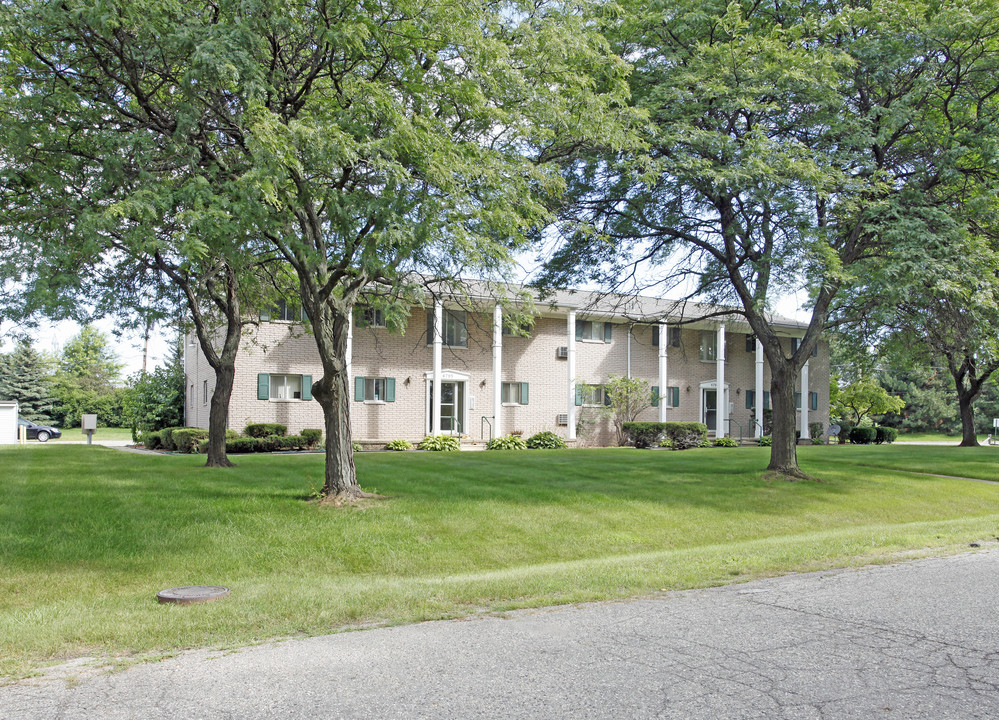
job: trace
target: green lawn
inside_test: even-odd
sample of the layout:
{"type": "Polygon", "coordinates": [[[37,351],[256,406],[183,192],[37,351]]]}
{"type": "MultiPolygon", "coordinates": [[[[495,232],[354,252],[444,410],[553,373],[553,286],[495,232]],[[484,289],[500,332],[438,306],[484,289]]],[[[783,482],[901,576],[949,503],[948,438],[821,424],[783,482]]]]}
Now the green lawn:
{"type": "Polygon", "coordinates": [[[203,646],[235,646],[272,638],[321,633],[373,623],[395,623],[538,605],[629,596],[655,591],[703,586],[794,570],[877,562],[909,552],[947,552],[999,535],[999,486],[906,473],[894,468],[997,479],[995,448],[815,446],[799,449],[803,467],[822,482],[764,481],[767,448],[708,449],[683,452],[616,450],[362,454],[356,459],[363,488],[389,496],[367,507],[343,510],[321,507],[308,499],[322,479],[322,455],[241,456],[234,470],[208,470],[199,456],[142,456],[95,446],[0,449],[0,674],[17,675],[77,655],[102,655],[112,659],[203,646]],[[158,605],[153,598],[160,589],[189,584],[219,584],[232,588],[232,595],[221,602],[189,606],[158,605]]]}
{"type": "MultiPolygon", "coordinates": [[[[103,440],[123,440],[132,441],[132,434],[130,428],[102,428],[96,430],[93,438],[95,442],[103,440]]],[[[86,436],[80,428],[61,428],[62,436],[57,439],[52,439],[48,442],[58,443],[68,441],[86,441],[86,436]]],[[[30,443],[36,442],[31,439],[30,443]]]]}
{"type": "MultiPolygon", "coordinates": [[[[906,443],[907,442],[930,442],[949,443],[957,445],[961,442],[962,438],[960,434],[954,435],[948,435],[941,433],[908,433],[900,432],[897,438],[896,442],[906,443]]],[[[983,443],[987,441],[988,434],[979,434],[979,443],[983,443]]]]}

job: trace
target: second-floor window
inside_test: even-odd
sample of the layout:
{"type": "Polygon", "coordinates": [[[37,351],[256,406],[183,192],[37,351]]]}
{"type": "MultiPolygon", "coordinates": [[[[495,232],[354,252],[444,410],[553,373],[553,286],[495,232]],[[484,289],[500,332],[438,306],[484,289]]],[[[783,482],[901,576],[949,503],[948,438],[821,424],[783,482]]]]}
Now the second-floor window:
{"type": "Polygon", "coordinates": [[[358,306],[355,310],[355,323],[358,328],[382,328],[386,327],[384,312],[382,309],[368,306],[358,306]]]}
{"type": "Polygon", "coordinates": [[[713,331],[701,331],[700,336],[700,341],[699,360],[706,362],[717,361],[717,333],[713,331]]]}
{"type": "MultiPolygon", "coordinates": [[[[451,347],[467,347],[467,337],[466,312],[462,310],[454,310],[444,309],[442,320],[442,344],[451,347]]],[[[428,344],[432,344],[434,337],[434,314],[430,310],[427,314],[427,332],[428,344]]]]}

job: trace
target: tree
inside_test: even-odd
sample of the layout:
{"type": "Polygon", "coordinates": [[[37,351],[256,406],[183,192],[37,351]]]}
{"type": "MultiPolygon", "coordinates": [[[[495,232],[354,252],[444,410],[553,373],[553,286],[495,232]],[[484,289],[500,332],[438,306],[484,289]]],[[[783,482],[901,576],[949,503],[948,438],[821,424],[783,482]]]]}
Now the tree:
{"type": "Polygon", "coordinates": [[[85,325],[78,334],[69,339],[63,347],[56,361],[56,370],[52,380],[52,391],[58,402],[54,411],[63,427],[79,426],[82,413],[96,413],[101,424],[121,425],[123,421],[121,416],[122,392],[118,385],[123,365],[112,350],[108,336],[90,325],[85,325]]]}
{"type": "Polygon", "coordinates": [[[0,354],[0,400],[17,400],[19,407],[19,414],[29,420],[43,424],[52,424],[55,400],[51,394],[51,364],[47,358],[34,349],[30,340],[21,340],[10,353],[0,354]]]}
{"type": "Polygon", "coordinates": [[[886,413],[896,413],[902,410],[905,406],[904,400],[890,395],[879,383],[870,379],[861,379],[839,389],[832,410],[833,415],[845,417],[848,413],[852,413],[855,424],[859,425],[865,419],[873,419],[873,415],[882,415],[886,413]]]}
{"type": "Polygon", "coordinates": [[[183,426],[184,418],[185,388],[185,373],[182,354],[184,338],[179,336],[166,363],[148,373],[142,372],[133,377],[131,383],[132,392],[125,409],[133,432],[133,439],[139,440],[143,432],[158,430],[167,427],[183,426]]]}
{"type": "MultiPolygon", "coordinates": [[[[155,226],[163,215],[157,183],[175,184],[180,197],[167,207],[226,217],[227,236],[240,243],[263,238],[294,271],[303,305],[309,315],[324,371],[312,391],[323,408],[327,434],[325,495],[348,500],[360,494],[351,453],[345,355],[348,319],[362,291],[406,288],[414,270],[446,278],[474,269],[499,272],[532,228],[548,220],[544,197],[558,192],[562,182],[548,164],[571,154],[593,137],[612,142],[620,140],[625,67],[595,32],[585,5],[554,2],[460,3],[443,0],[365,5],[308,1],[295,4],[266,0],[258,3],[117,2],[112,9],[65,2],[12,3],[3,7],[16,31],[6,42],[8,88],[22,87],[25,76],[35,81],[18,110],[73,118],[56,124],[66,138],[75,137],[75,127],[104,128],[112,150],[61,158],[84,178],[105,178],[93,169],[101,162],[148,178],[145,218],[134,206],[122,210],[139,228],[155,226]],[[113,142],[119,131],[128,143],[113,142]]],[[[23,182],[28,196],[36,186],[23,182]]],[[[181,231],[188,243],[198,238],[181,231]]]]}
{"type": "Polygon", "coordinates": [[[623,429],[624,423],[636,421],[642,412],[652,407],[653,397],[648,382],[640,378],[630,378],[622,376],[611,375],[608,382],[603,385],[610,404],[604,408],[605,415],[610,417],[616,431],[618,444],[623,446],[627,439],[623,429]]]}
{"type": "Polygon", "coordinates": [[[848,317],[850,308],[834,302],[841,290],[861,278],[874,258],[929,266],[960,232],[949,212],[967,196],[979,196],[995,186],[995,140],[999,109],[996,33],[999,15],[994,7],[970,1],[928,6],[902,0],[867,6],[850,2],[706,2],[691,0],[662,6],[633,3],[612,36],[616,49],[637,64],[631,80],[634,103],[652,118],[648,153],[636,158],[602,153],[570,168],[573,203],[564,210],[563,239],[542,282],[560,284],[578,276],[635,284],[651,274],[658,287],[680,288],[686,296],[736,304],[761,343],[772,373],[773,441],[769,469],[791,477],[801,476],[796,459],[794,382],[825,328],[848,317]],[[785,354],[770,318],[775,296],[798,288],[809,291],[811,319],[795,354],[785,354]]]}

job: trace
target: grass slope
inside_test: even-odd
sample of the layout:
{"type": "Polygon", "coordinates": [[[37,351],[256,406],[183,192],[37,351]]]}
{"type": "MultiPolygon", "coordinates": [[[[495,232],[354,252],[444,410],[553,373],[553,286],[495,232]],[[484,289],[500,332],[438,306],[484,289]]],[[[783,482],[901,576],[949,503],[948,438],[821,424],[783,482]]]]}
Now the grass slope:
{"type": "Polygon", "coordinates": [[[393,623],[547,604],[629,596],[660,590],[696,587],[791,570],[874,562],[902,551],[952,548],[999,534],[999,486],[915,475],[911,471],[996,479],[994,448],[802,447],[802,467],[823,482],[768,482],[762,479],[767,449],[706,449],[679,453],[619,449],[446,454],[412,453],[359,454],[356,465],[364,488],[390,498],[363,508],[336,510],[309,501],[310,492],[322,484],[322,455],[248,456],[230,470],[208,470],[197,456],[145,456],[94,446],[0,449],[0,665],[0,674],[21,675],[49,662],[89,653],[115,657],[201,646],[232,646],[278,637],[328,632],[367,623],[393,623]],[[233,595],[221,602],[191,606],[158,605],[153,598],[161,588],[193,584],[230,586],[233,595]]]}

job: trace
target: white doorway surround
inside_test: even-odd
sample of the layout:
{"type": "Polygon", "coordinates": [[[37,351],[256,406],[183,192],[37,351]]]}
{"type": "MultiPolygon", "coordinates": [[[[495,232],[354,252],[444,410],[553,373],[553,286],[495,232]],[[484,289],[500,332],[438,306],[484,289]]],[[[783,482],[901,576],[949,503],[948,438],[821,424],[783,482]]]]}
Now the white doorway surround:
{"type": "Polygon", "coordinates": [[[707,426],[709,433],[715,433],[716,438],[724,435],[724,429],[720,435],[717,428],[726,428],[724,423],[730,416],[729,384],[724,383],[724,397],[720,403],[717,396],[718,384],[716,380],[700,382],[700,408],[699,413],[700,421],[707,426]],[[717,417],[720,409],[721,417],[717,417]]]}
{"type": "Polygon", "coordinates": [[[440,434],[457,436],[470,433],[467,426],[469,414],[469,395],[467,391],[470,378],[469,374],[455,370],[441,369],[440,374],[441,393],[436,392],[434,386],[434,371],[425,372],[426,414],[426,435],[432,434],[433,418],[440,418],[440,434]]]}

